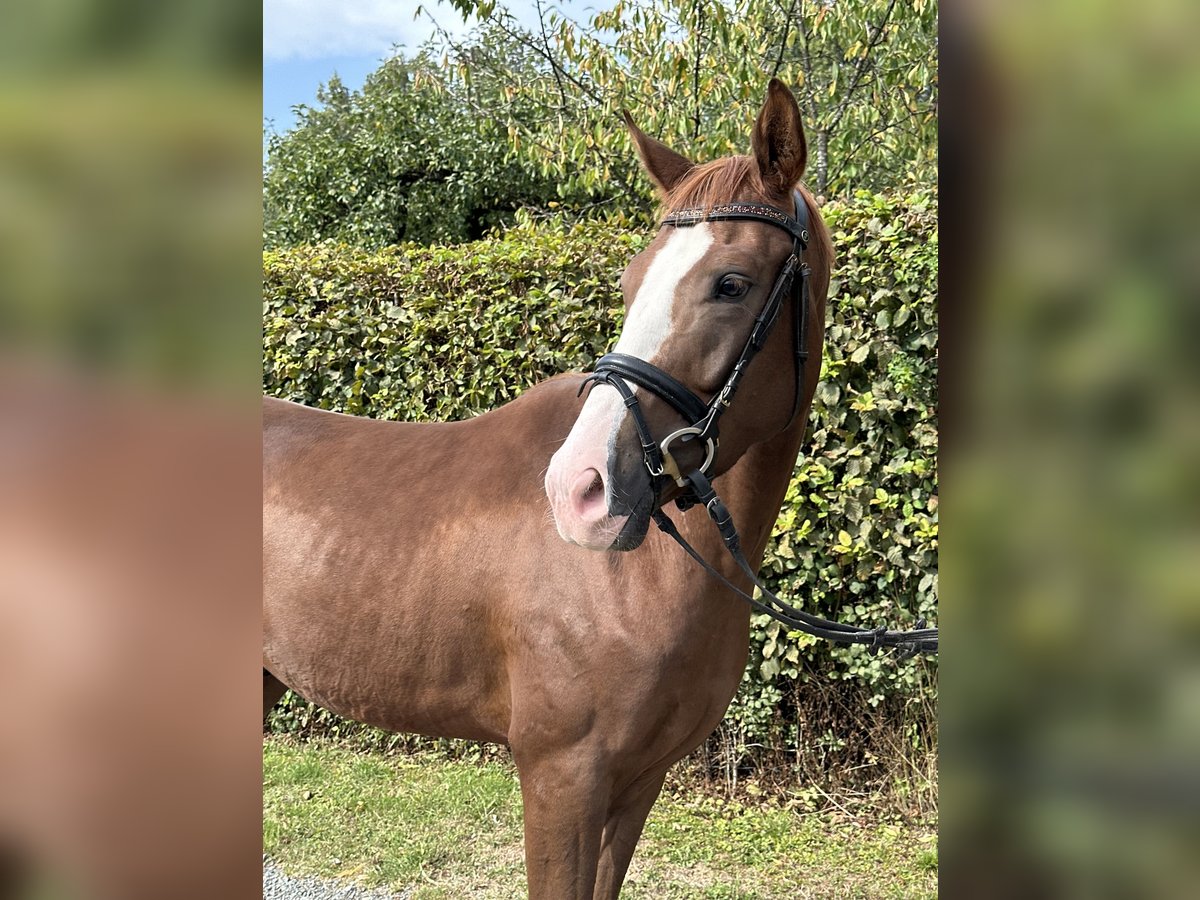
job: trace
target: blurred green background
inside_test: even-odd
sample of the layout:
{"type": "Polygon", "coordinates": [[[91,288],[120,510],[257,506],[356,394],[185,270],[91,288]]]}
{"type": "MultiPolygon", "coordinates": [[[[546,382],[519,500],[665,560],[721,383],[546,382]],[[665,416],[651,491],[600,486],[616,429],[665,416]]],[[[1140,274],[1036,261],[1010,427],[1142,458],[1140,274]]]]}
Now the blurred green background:
{"type": "Polygon", "coordinates": [[[1152,1],[1133,5],[1086,3],[973,5],[942,19],[943,62],[959,75],[944,98],[943,150],[957,186],[957,206],[944,205],[943,284],[943,412],[950,408],[942,453],[944,536],[942,743],[942,882],[949,896],[1193,897],[1200,882],[1200,657],[1200,467],[1196,337],[1200,318],[1200,237],[1193,203],[1200,192],[1200,59],[1195,52],[1200,13],[1195,4],[1152,1]]]}
{"type": "Polygon", "coordinates": [[[7,4],[0,33],[0,346],[10,353],[55,358],[152,384],[245,385],[253,378],[259,323],[253,314],[260,176],[258,8],[231,2],[161,4],[91,0],[55,0],[42,4],[7,4]]]}

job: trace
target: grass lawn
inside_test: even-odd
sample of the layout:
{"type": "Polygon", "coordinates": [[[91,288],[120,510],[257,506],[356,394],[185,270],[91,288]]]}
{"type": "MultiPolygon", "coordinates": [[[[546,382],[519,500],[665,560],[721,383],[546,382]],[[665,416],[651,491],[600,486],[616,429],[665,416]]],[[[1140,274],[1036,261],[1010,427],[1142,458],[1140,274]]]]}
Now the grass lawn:
{"type": "MultiPolygon", "coordinates": [[[[520,795],[514,769],[502,764],[367,754],[330,744],[270,738],[264,742],[264,852],[289,873],[335,876],[367,884],[414,889],[413,900],[524,898],[520,795]]],[[[653,809],[621,898],[737,898],[763,900],[810,898],[919,898],[936,896],[937,846],[933,829],[889,824],[868,824],[773,808],[752,808],[692,793],[677,798],[665,793],[653,809]]]]}

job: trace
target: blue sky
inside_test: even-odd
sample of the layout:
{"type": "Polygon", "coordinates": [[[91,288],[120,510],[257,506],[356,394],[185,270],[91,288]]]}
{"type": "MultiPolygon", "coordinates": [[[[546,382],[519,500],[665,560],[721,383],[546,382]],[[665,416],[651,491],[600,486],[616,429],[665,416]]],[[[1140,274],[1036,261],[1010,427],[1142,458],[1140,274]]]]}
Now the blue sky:
{"type": "Polygon", "coordinates": [[[318,86],[336,72],[348,87],[356,90],[396,45],[412,52],[435,31],[431,15],[446,29],[460,34],[469,27],[452,7],[434,0],[421,4],[415,0],[263,0],[263,125],[282,132],[295,123],[291,108],[297,104],[314,104],[318,86]],[[431,12],[414,19],[418,6],[428,7],[431,12]]]}
{"type": "MultiPolygon", "coordinates": [[[[398,46],[412,53],[435,32],[433,20],[456,36],[467,32],[473,23],[464,23],[459,12],[440,0],[263,0],[263,125],[282,133],[294,124],[293,105],[314,103],[318,86],[336,72],[349,89],[360,88],[367,75],[398,46]],[[427,12],[414,19],[418,7],[424,7],[427,12]]],[[[599,0],[546,0],[543,8],[567,10],[577,20],[586,16],[586,9],[605,5],[599,0]]],[[[512,0],[504,4],[522,23],[536,22],[535,0],[512,0]]]]}

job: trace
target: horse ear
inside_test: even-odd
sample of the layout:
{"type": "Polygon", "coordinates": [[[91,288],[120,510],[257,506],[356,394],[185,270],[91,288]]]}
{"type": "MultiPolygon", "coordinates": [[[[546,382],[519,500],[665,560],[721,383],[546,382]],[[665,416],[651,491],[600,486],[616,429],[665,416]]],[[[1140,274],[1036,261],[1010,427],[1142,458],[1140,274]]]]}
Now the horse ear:
{"type": "Polygon", "coordinates": [[[622,116],[631,135],[644,168],[655,185],[661,193],[666,194],[695,166],[692,162],[657,140],[648,136],[638,128],[627,111],[622,111],[622,116]]]}
{"type": "Polygon", "coordinates": [[[752,148],[764,185],[780,194],[789,194],[803,175],[807,158],[807,148],[799,108],[791,91],[778,79],[772,78],[768,87],[767,97],[755,125],[752,138],[752,148]]]}

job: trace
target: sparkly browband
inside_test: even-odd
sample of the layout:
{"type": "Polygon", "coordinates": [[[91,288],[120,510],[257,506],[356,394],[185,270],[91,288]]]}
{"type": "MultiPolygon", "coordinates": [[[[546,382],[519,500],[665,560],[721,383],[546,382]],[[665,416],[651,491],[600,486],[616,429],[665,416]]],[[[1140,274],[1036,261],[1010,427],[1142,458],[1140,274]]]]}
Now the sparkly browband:
{"type": "Polygon", "coordinates": [[[773,207],[761,204],[744,202],[727,204],[708,208],[692,208],[674,211],[662,219],[661,224],[679,227],[690,227],[705,221],[724,220],[757,220],[768,219],[787,231],[806,249],[810,233],[793,217],[773,207]]]}

